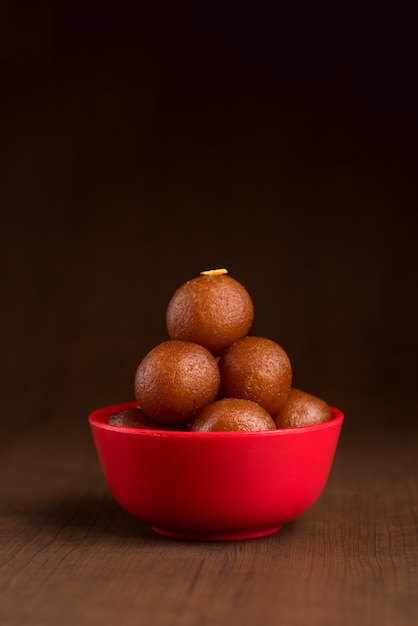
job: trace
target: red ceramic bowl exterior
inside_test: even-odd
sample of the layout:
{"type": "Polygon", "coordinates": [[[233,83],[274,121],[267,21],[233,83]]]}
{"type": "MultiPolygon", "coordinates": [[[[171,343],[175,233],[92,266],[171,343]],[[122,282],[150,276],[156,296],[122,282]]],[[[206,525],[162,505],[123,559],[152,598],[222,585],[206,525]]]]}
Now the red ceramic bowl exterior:
{"type": "Polygon", "coordinates": [[[308,427],[254,432],[205,433],[135,429],[108,425],[109,417],[122,409],[137,406],[135,401],[97,409],[88,417],[94,441],[105,478],[111,493],[120,506],[130,514],[152,525],[155,531],[168,536],[202,540],[241,539],[263,536],[278,531],[282,525],[304,514],[317,500],[323,491],[332,465],[344,417],[340,410],[332,408],[332,419],[325,423],[308,427]]]}

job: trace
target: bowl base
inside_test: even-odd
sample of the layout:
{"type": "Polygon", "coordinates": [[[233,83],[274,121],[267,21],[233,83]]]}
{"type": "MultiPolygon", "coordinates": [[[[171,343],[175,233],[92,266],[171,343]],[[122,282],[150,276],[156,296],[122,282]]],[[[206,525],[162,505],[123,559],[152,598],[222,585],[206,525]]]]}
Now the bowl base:
{"type": "Polygon", "coordinates": [[[254,539],[271,535],[277,532],[282,528],[281,524],[271,526],[244,530],[219,530],[195,531],[176,529],[153,525],[152,528],[156,533],[170,538],[203,541],[228,541],[254,539]]]}

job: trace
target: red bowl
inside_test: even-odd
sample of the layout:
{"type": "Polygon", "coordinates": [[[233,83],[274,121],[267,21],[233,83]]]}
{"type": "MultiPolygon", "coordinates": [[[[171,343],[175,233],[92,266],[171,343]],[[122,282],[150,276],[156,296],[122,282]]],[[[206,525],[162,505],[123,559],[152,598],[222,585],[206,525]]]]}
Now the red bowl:
{"type": "Polygon", "coordinates": [[[118,504],[128,513],[151,525],[157,533],[172,537],[203,540],[225,540],[254,538],[268,535],[278,531],[282,525],[302,515],[317,501],[325,486],[332,464],[344,418],[342,411],[332,407],[332,420],[315,426],[270,431],[209,433],[136,429],[109,425],[108,418],[122,409],[137,406],[134,401],[97,409],[88,417],[94,441],[103,472],[110,491],[118,504]]]}

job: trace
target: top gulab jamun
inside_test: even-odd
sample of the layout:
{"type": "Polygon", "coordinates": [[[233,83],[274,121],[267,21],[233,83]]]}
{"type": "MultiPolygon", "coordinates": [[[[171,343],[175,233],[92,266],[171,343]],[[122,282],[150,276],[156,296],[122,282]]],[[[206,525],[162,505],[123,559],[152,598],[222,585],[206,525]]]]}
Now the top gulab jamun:
{"type": "Polygon", "coordinates": [[[225,270],[210,270],[188,281],[178,288],[169,302],[166,312],[166,324],[168,333],[171,339],[194,342],[203,346],[216,356],[220,354],[235,341],[247,334],[253,321],[254,309],[251,297],[243,285],[228,275],[225,270]]]}
{"type": "Polygon", "coordinates": [[[185,424],[207,404],[215,400],[218,394],[220,382],[220,376],[217,362],[214,356],[204,347],[195,343],[184,341],[168,340],[154,347],[142,360],[136,369],[134,385],[136,401],[145,414],[157,422],[174,425],[185,424]]]}

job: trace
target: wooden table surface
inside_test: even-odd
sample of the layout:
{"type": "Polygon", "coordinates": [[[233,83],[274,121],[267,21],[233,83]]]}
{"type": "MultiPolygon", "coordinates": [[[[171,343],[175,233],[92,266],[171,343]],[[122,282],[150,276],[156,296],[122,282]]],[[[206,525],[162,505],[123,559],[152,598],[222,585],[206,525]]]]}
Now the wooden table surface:
{"type": "Polygon", "coordinates": [[[316,16],[307,13],[302,21],[290,7],[280,25],[269,13],[242,8],[237,14],[206,6],[146,11],[55,2],[45,1],[30,6],[11,1],[2,4],[1,37],[1,304],[0,547],[0,623],[5,626],[55,626],[103,624],[165,626],[282,625],[413,626],[418,617],[418,482],[416,242],[413,152],[410,141],[415,112],[408,62],[411,20],[393,8],[356,17],[316,16]],[[132,399],[134,369],[148,350],[166,337],[164,316],[169,297],[182,282],[211,267],[225,267],[248,288],[256,307],[252,333],[267,336],[282,344],[291,358],[295,383],[345,411],[345,422],[330,478],[321,497],[311,510],[269,538],[218,543],[164,539],[120,509],[108,492],[86,420],[91,409],[132,399]]]}

